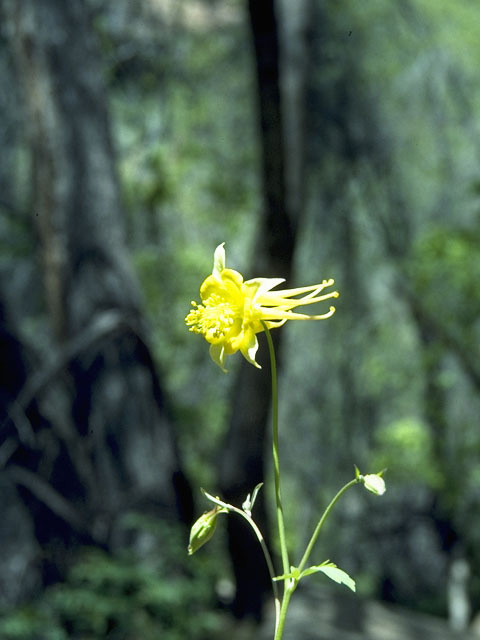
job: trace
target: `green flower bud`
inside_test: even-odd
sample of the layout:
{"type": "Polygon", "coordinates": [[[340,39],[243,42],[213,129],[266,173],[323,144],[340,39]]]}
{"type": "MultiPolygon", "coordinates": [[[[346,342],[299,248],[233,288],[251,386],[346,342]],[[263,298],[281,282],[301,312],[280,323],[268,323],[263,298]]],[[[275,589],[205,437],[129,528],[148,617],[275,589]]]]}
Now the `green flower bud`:
{"type": "Polygon", "coordinates": [[[364,485],[367,490],[377,495],[382,495],[386,492],[386,487],[385,483],[383,479],[380,475],[374,474],[368,474],[363,477],[364,485]]]}
{"type": "Polygon", "coordinates": [[[210,511],[206,512],[196,520],[191,529],[188,548],[188,555],[191,555],[207,542],[213,535],[215,531],[218,513],[224,511],[224,510],[217,506],[210,511]]]}

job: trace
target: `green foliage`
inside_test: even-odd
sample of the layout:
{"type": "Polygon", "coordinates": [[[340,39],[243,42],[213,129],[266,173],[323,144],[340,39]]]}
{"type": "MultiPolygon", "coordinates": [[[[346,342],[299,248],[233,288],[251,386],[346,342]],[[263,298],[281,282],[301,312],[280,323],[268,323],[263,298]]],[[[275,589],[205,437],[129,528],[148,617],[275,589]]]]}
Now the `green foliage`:
{"type": "Polygon", "coordinates": [[[353,591],[356,592],[356,585],[354,580],[344,571],[339,568],[333,563],[328,560],[319,565],[314,565],[302,571],[297,568],[292,566],[290,572],[274,578],[275,581],[292,579],[298,582],[304,577],[318,573],[322,573],[335,582],[339,584],[343,584],[353,591]]]}
{"type": "MultiPolygon", "coordinates": [[[[108,19],[99,28],[104,32],[106,49],[112,57],[119,45],[134,50],[139,73],[122,75],[120,64],[111,57],[112,71],[110,91],[114,134],[119,152],[121,186],[127,211],[126,224],[134,265],[142,287],[155,356],[172,412],[187,473],[206,486],[212,485],[216,471],[214,462],[228,417],[226,397],[233,375],[221,378],[211,369],[208,353],[201,341],[192,339],[184,323],[191,300],[198,299],[199,284],[211,271],[213,249],[224,240],[247,262],[249,241],[255,225],[255,212],[259,207],[259,189],[256,165],[258,161],[254,89],[247,24],[243,5],[229,2],[226,21],[219,10],[201,2],[197,9],[210,17],[205,23],[189,17],[189,2],[184,11],[164,8],[157,13],[158,24],[149,46],[144,39],[130,40],[130,34],[108,33],[108,19]],[[143,69],[155,75],[155,83],[142,83],[143,69]],[[157,55],[152,55],[152,46],[156,48],[157,55]]],[[[142,26],[149,34],[149,23],[142,26]]]]}
{"type": "MultiPolygon", "coordinates": [[[[300,488],[288,481],[284,489],[292,520],[300,525],[289,530],[292,548],[302,542],[305,520],[316,520],[316,512],[305,512],[303,495],[315,493],[315,504],[321,504],[347,463],[357,460],[374,468],[388,467],[388,480],[400,493],[422,483],[444,499],[448,491],[449,516],[460,514],[456,527],[472,548],[480,549],[480,537],[470,512],[478,503],[480,444],[478,433],[478,392],[458,363],[458,346],[478,362],[480,278],[476,125],[480,94],[475,78],[480,42],[477,36],[480,4],[471,0],[352,3],[348,0],[333,0],[315,7],[324,13],[312,22],[311,39],[316,44],[308,79],[308,116],[305,133],[314,160],[308,159],[311,181],[305,221],[299,223],[298,264],[315,282],[319,273],[336,276],[341,296],[336,320],[320,331],[314,326],[285,328],[286,397],[282,415],[287,416],[286,472],[303,474],[300,488]],[[430,357],[440,364],[437,383],[445,390],[446,431],[439,439],[435,424],[427,424],[424,361],[430,357]],[[448,338],[435,336],[428,348],[418,340],[418,328],[403,294],[403,282],[448,338]],[[384,243],[382,227],[389,229],[398,255],[384,243]]],[[[158,23],[128,24],[123,32],[116,28],[115,3],[94,3],[107,11],[95,20],[101,35],[129,241],[145,299],[154,348],[187,472],[201,484],[213,487],[229,412],[227,397],[235,375],[223,376],[212,367],[204,345],[187,332],[183,319],[203,277],[211,272],[211,250],[224,239],[247,265],[260,199],[251,51],[244,4],[230,2],[231,21],[223,23],[213,20],[222,3],[194,3],[214,7],[207,22],[182,22],[186,3],[178,3],[177,20],[158,13],[158,23]]],[[[184,568],[185,548],[169,553],[175,565],[163,566],[123,554],[112,556],[91,549],[76,561],[66,584],[48,590],[38,602],[2,619],[0,637],[10,640],[46,640],[114,638],[202,637],[192,626],[210,595],[200,553],[184,568]]],[[[8,270],[36,254],[33,227],[12,212],[1,228],[0,243],[8,270]]],[[[22,149],[15,164],[19,209],[29,208],[30,156],[22,149]]],[[[22,321],[37,342],[39,330],[32,315],[22,321]]],[[[131,14],[135,21],[148,6],[140,3],[131,14]]]]}
{"type": "Polygon", "coordinates": [[[438,316],[440,324],[452,327],[462,325],[463,339],[467,338],[478,317],[478,310],[480,303],[480,290],[478,286],[480,279],[480,260],[478,252],[480,234],[477,228],[450,228],[443,226],[438,226],[421,236],[416,246],[410,264],[410,274],[416,290],[433,315],[438,316]]]}
{"type": "Polygon", "coordinates": [[[65,640],[69,638],[81,640],[138,640],[157,640],[163,638],[170,640],[198,639],[210,636],[218,627],[221,619],[213,612],[212,568],[201,559],[189,559],[187,564],[183,530],[134,515],[135,528],[141,525],[142,533],[155,547],[143,559],[132,552],[108,553],[99,549],[87,548],[78,554],[65,583],[49,587],[39,599],[27,606],[6,614],[0,622],[0,637],[4,640],[65,640]]]}
{"type": "Polygon", "coordinates": [[[120,172],[127,206],[130,243],[135,247],[150,245],[175,257],[172,251],[180,245],[201,246],[203,242],[212,243],[213,248],[242,225],[250,224],[258,201],[258,186],[255,174],[256,153],[253,105],[253,90],[246,30],[242,12],[233,8],[233,20],[212,36],[211,30],[180,19],[171,26],[177,36],[158,45],[160,55],[152,57],[148,48],[143,52],[141,42],[136,42],[137,54],[144,66],[152,66],[158,75],[158,82],[139,88],[137,75],[127,76],[122,83],[113,85],[113,101],[115,133],[120,145],[120,172]],[[163,240],[168,234],[168,246],[163,240]]]}
{"type": "Polygon", "coordinates": [[[421,420],[415,417],[406,417],[392,422],[379,428],[375,435],[376,445],[374,449],[372,464],[373,468],[387,468],[391,484],[405,483],[409,484],[424,483],[434,488],[440,488],[444,481],[444,477],[438,466],[433,446],[433,434],[426,424],[421,420]]]}

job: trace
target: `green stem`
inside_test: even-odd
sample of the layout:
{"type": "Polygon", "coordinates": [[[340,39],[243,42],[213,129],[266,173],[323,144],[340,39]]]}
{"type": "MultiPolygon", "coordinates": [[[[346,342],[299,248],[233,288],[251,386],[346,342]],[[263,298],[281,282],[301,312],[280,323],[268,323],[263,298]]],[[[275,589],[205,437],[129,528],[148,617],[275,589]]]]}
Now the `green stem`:
{"type": "Polygon", "coordinates": [[[269,551],[262,533],[250,514],[244,510],[223,501],[219,498],[211,495],[203,489],[201,490],[205,497],[220,507],[226,512],[233,512],[244,518],[252,528],[261,546],[270,576],[275,603],[276,614],[277,620],[280,609],[280,601],[277,583],[274,579],[275,577],[275,573],[273,563],[269,551]]]}
{"type": "Polygon", "coordinates": [[[277,583],[274,579],[275,573],[273,565],[269,551],[262,534],[260,530],[252,518],[246,512],[231,505],[229,505],[230,509],[247,520],[254,531],[263,551],[271,581],[277,616],[278,614],[280,601],[278,592],[277,583]]]}
{"type": "MultiPolygon", "coordinates": [[[[283,573],[288,573],[290,570],[290,566],[287,547],[281,495],[280,478],[279,451],[278,426],[278,396],[277,373],[275,353],[273,343],[270,332],[265,322],[261,321],[266,335],[269,351],[271,367],[272,407],[272,417],[273,437],[272,441],[273,449],[273,458],[275,489],[276,507],[276,512],[283,569],[283,573]]],[[[288,591],[285,585],[285,596],[288,591]]]]}
{"type": "Polygon", "coordinates": [[[281,640],[283,635],[284,626],[286,619],[287,612],[291,597],[295,589],[295,586],[289,586],[286,581],[284,595],[282,601],[280,611],[277,620],[275,631],[274,640],[281,640]]]}
{"type": "MultiPolygon", "coordinates": [[[[342,487],[337,493],[328,505],[318,523],[306,549],[298,568],[300,574],[303,571],[320,532],[322,527],[336,503],[345,492],[351,487],[361,482],[359,478],[355,478],[342,487]]],[[[284,593],[279,613],[277,617],[274,640],[281,640],[283,635],[283,631],[290,599],[298,583],[297,581],[290,579],[286,579],[284,593]]],[[[289,573],[289,569],[284,572],[289,573]]]]}
{"type": "Polygon", "coordinates": [[[359,483],[359,479],[355,478],[341,488],[328,505],[319,521],[311,538],[308,544],[304,554],[298,567],[299,571],[303,571],[320,532],[325,522],[336,503],[345,492],[351,487],[359,483]]]}
{"type": "MultiPolygon", "coordinates": [[[[270,357],[271,371],[272,413],[272,421],[273,435],[272,439],[276,510],[280,546],[283,570],[284,575],[290,571],[290,565],[287,546],[281,494],[279,452],[278,419],[278,387],[276,361],[275,353],[273,343],[270,332],[266,324],[262,320],[262,325],[266,335],[270,357]]],[[[276,602],[276,619],[274,640],[281,640],[287,612],[291,596],[295,587],[289,581],[285,581],[283,598],[279,609],[276,602]]]]}

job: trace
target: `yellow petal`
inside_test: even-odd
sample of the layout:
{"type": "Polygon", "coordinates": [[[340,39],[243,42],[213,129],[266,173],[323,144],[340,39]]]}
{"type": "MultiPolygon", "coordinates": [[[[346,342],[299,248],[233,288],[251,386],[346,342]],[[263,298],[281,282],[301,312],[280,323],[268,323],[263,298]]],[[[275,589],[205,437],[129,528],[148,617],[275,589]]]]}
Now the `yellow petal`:
{"type": "Polygon", "coordinates": [[[261,367],[255,360],[256,353],[258,349],[258,341],[256,336],[253,330],[250,328],[246,331],[245,331],[243,340],[240,346],[240,350],[242,354],[249,363],[260,369],[261,367]]]}
{"type": "Polygon", "coordinates": [[[223,244],[218,245],[214,253],[214,262],[213,266],[212,275],[217,279],[219,279],[221,273],[225,268],[226,257],[225,252],[225,243],[221,243],[223,244]]]}
{"type": "Polygon", "coordinates": [[[225,359],[226,355],[224,346],[220,344],[211,344],[209,351],[211,359],[221,368],[224,373],[227,373],[228,371],[225,367],[225,359]]]}
{"type": "Polygon", "coordinates": [[[282,297],[289,297],[302,294],[311,292],[308,297],[315,295],[321,291],[325,288],[333,285],[335,281],[332,279],[322,281],[322,283],[305,287],[293,288],[291,289],[279,290],[274,293],[282,297]]]}
{"type": "Polygon", "coordinates": [[[284,322],[288,320],[315,320],[326,319],[332,316],[336,310],[334,306],[330,306],[329,310],[327,313],[319,315],[311,315],[298,313],[287,310],[265,308],[263,311],[264,320],[283,320],[284,322]]]}
{"type": "Polygon", "coordinates": [[[273,288],[286,281],[284,278],[256,278],[245,281],[244,286],[251,289],[255,292],[258,297],[269,291],[273,288]]]}

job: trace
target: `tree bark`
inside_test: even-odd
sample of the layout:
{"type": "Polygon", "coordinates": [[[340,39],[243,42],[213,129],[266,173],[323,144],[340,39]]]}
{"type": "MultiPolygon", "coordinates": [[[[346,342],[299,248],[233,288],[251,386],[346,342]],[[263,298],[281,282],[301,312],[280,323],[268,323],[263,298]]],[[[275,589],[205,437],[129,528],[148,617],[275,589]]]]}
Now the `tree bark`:
{"type": "Polygon", "coordinates": [[[283,273],[287,277],[290,271],[295,239],[295,223],[288,208],[285,166],[285,145],[280,80],[280,59],[278,27],[274,0],[267,0],[261,3],[249,0],[248,6],[252,37],[255,55],[256,75],[258,91],[258,112],[261,140],[261,159],[263,202],[263,210],[258,237],[260,245],[256,254],[258,264],[253,265],[262,270],[262,275],[278,274],[283,273]]]}
{"type": "Polygon", "coordinates": [[[278,0],[280,55],[281,64],[280,68],[281,90],[283,105],[283,124],[285,144],[285,174],[288,209],[293,220],[298,220],[302,215],[305,202],[306,178],[306,134],[308,121],[306,106],[307,82],[310,74],[313,57],[311,49],[313,28],[312,0],[297,0],[294,4],[288,0],[278,0]]]}
{"type": "Polygon", "coordinates": [[[11,468],[12,476],[33,504],[36,528],[45,548],[60,538],[66,549],[80,537],[111,547],[118,538],[118,519],[128,509],[145,509],[173,518],[179,512],[185,521],[191,520],[191,494],[182,470],[162,387],[148,347],[148,333],[143,321],[140,291],[130,265],[123,232],[123,219],[99,55],[84,1],[66,2],[59,0],[3,0],[3,12],[9,28],[10,42],[28,115],[28,134],[32,152],[33,212],[40,241],[39,253],[44,274],[45,300],[54,335],[53,356],[44,369],[44,385],[28,384],[23,394],[46,392],[63,373],[64,390],[72,411],[56,417],[45,435],[47,444],[37,465],[11,468]]]}

